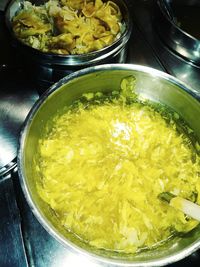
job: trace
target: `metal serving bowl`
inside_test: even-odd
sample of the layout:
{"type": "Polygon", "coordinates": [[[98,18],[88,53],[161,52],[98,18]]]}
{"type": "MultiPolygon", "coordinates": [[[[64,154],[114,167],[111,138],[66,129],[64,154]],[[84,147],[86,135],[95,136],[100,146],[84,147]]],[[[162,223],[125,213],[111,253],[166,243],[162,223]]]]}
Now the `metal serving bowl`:
{"type": "Polygon", "coordinates": [[[189,33],[185,31],[179,27],[179,22],[176,21],[176,14],[175,9],[179,9],[182,6],[186,6],[196,8],[194,7],[200,8],[200,2],[197,0],[189,1],[191,0],[157,0],[157,3],[155,13],[155,25],[160,36],[166,45],[179,55],[184,58],[199,65],[200,65],[200,40],[196,38],[189,33]]]}
{"type": "MultiPolygon", "coordinates": [[[[62,55],[46,53],[42,52],[31,47],[23,43],[17,39],[12,29],[12,20],[15,15],[23,8],[23,4],[24,0],[12,0],[8,6],[5,13],[6,23],[8,30],[9,30],[13,45],[16,47],[31,70],[31,74],[34,78],[40,82],[47,83],[47,85],[51,84],[57,81],[61,78],[75,71],[86,67],[109,63],[124,63],[126,59],[127,51],[127,43],[130,37],[132,29],[132,22],[129,10],[127,0],[113,0],[119,7],[122,13],[123,18],[125,26],[125,29],[120,38],[110,45],[100,50],[80,55],[62,55]]],[[[29,0],[32,4],[39,5],[45,2],[45,0],[29,0]]]]}
{"type": "Polygon", "coordinates": [[[26,120],[21,135],[18,156],[18,166],[20,181],[26,198],[33,212],[39,221],[49,233],[65,246],[70,247],[91,257],[95,260],[115,264],[121,266],[161,266],[181,259],[189,255],[200,247],[200,226],[188,234],[182,237],[176,237],[158,248],[150,250],[143,251],[134,255],[110,252],[94,248],[85,244],[70,233],[60,227],[56,218],[47,204],[42,201],[37,192],[35,182],[33,178],[35,171],[34,158],[37,153],[37,144],[38,140],[42,135],[46,122],[53,116],[58,109],[70,104],[84,93],[89,92],[107,92],[120,89],[120,83],[123,78],[132,75],[136,77],[136,92],[139,96],[167,106],[179,114],[195,132],[198,140],[200,140],[200,125],[198,119],[200,116],[200,104],[198,100],[200,97],[197,92],[189,88],[175,78],[169,75],[153,69],[141,66],[125,64],[110,64],[87,68],[74,73],[64,78],[47,90],[33,107],[26,120]]]}

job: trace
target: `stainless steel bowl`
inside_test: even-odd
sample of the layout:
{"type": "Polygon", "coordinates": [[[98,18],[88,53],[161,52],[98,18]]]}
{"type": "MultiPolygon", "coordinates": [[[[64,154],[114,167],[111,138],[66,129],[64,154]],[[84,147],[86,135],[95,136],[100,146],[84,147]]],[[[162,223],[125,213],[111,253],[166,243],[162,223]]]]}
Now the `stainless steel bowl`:
{"type": "MultiPolygon", "coordinates": [[[[23,59],[30,69],[32,77],[40,82],[48,85],[53,83],[57,81],[68,74],[85,67],[94,66],[98,64],[117,63],[124,63],[126,59],[127,51],[127,43],[130,37],[132,29],[132,21],[127,1],[125,0],[113,0],[120,8],[124,21],[125,29],[119,39],[109,46],[97,51],[85,54],[79,55],[61,55],[46,53],[42,52],[22,43],[22,42],[17,39],[12,29],[12,20],[19,10],[23,9],[23,4],[24,0],[12,0],[7,7],[5,14],[6,22],[7,27],[10,33],[12,43],[20,53],[23,59]]],[[[28,0],[37,5],[41,4],[45,2],[45,0],[28,0]]]]}
{"type": "Polygon", "coordinates": [[[83,253],[98,261],[115,264],[121,266],[160,266],[177,261],[189,255],[200,247],[200,226],[189,234],[182,237],[177,237],[160,247],[152,250],[144,251],[135,255],[128,255],[120,253],[108,252],[87,246],[80,240],[75,237],[70,233],[60,227],[50,208],[42,200],[38,195],[34,179],[35,167],[33,158],[37,153],[37,144],[38,140],[41,136],[47,120],[53,116],[58,109],[70,104],[84,93],[101,91],[106,92],[120,89],[120,83],[123,78],[130,75],[134,75],[136,79],[136,91],[139,96],[165,105],[172,109],[179,114],[195,132],[198,140],[200,141],[200,126],[198,118],[200,117],[200,104],[198,100],[200,97],[197,92],[189,88],[175,78],[157,70],[141,66],[124,64],[110,64],[87,68],[74,73],[64,78],[54,85],[46,92],[42,96],[33,107],[26,120],[21,135],[18,156],[18,167],[21,184],[26,198],[33,212],[39,221],[49,233],[65,246],[73,248],[79,253],[83,253]]]}
{"type": "MultiPolygon", "coordinates": [[[[175,9],[181,9],[182,6],[192,7],[195,8],[195,5],[198,9],[200,6],[200,2],[197,0],[189,1],[191,0],[157,0],[157,3],[155,13],[155,26],[161,38],[166,45],[180,56],[190,61],[200,65],[200,40],[196,38],[189,33],[185,31],[180,27],[179,23],[176,18],[176,14],[175,9]]],[[[193,27],[198,27],[197,25],[193,27]]],[[[191,23],[192,25],[192,18],[191,23]]]]}

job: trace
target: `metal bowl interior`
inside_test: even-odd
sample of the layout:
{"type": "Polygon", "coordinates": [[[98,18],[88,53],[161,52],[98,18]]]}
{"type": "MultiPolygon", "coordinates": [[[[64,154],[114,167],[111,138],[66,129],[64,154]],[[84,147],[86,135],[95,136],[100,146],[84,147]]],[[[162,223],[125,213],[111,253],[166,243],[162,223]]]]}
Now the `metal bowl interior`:
{"type": "Polygon", "coordinates": [[[139,96],[147,99],[167,106],[179,114],[195,132],[199,142],[200,140],[200,125],[198,121],[200,114],[200,104],[194,96],[195,92],[191,92],[187,87],[176,79],[168,75],[150,68],[134,65],[112,64],[114,65],[105,65],[89,68],[79,71],[64,78],[45,92],[32,109],[27,118],[21,134],[19,151],[18,156],[18,167],[21,184],[26,198],[34,214],[47,231],[65,246],[70,247],[89,256],[93,256],[93,259],[103,261],[107,263],[114,263],[121,266],[161,266],[182,259],[193,252],[200,247],[200,227],[197,227],[195,230],[184,236],[174,238],[158,248],[150,250],[143,251],[134,255],[130,254],[115,253],[110,251],[99,250],[89,246],[78,239],[72,234],[60,227],[59,223],[51,210],[38,196],[34,178],[35,169],[34,158],[37,153],[37,144],[38,140],[42,135],[45,124],[55,113],[59,109],[70,104],[84,93],[89,92],[107,92],[120,89],[120,83],[123,78],[130,75],[134,75],[136,79],[136,91],[139,96]]]}

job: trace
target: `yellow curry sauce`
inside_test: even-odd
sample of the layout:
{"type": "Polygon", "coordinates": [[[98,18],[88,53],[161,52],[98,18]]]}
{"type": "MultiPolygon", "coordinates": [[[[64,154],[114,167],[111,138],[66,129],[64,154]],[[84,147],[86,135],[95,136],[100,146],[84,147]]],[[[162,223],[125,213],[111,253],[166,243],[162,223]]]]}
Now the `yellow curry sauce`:
{"type": "Polygon", "coordinates": [[[65,108],[61,115],[56,115],[53,119],[53,128],[47,125],[45,137],[39,140],[38,148],[39,154],[36,159],[41,182],[36,185],[40,196],[55,212],[62,226],[72,232],[91,245],[100,248],[128,253],[137,251],[141,248],[150,248],[169,238],[176,232],[187,232],[197,225],[196,221],[186,217],[182,212],[178,211],[159,200],[157,196],[160,192],[168,191],[185,198],[191,199],[196,194],[198,203],[200,203],[200,185],[199,180],[200,165],[199,157],[192,147],[191,142],[185,134],[178,131],[176,124],[171,118],[168,122],[161,113],[148,104],[138,102],[128,103],[123,96],[107,98],[100,102],[101,93],[85,95],[85,100],[77,102],[69,108],[65,108]]]}

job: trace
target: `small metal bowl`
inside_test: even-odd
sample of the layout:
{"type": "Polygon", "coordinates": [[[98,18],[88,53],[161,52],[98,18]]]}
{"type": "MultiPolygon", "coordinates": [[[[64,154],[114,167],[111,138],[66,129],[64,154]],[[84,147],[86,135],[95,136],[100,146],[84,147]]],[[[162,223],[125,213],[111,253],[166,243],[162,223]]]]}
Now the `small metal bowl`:
{"type": "Polygon", "coordinates": [[[107,264],[115,264],[119,266],[162,266],[179,260],[187,256],[192,253],[200,247],[200,226],[196,228],[185,236],[173,238],[161,246],[157,248],[140,252],[136,254],[126,254],[113,252],[95,248],[86,244],[71,233],[61,228],[55,216],[47,204],[38,195],[34,178],[36,167],[34,162],[34,158],[37,153],[37,147],[38,141],[41,137],[46,123],[58,110],[70,104],[77,99],[84,93],[93,92],[111,92],[114,90],[120,90],[120,85],[123,78],[132,75],[136,78],[135,92],[144,99],[163,104],[175,111],[181,116],[196,135],[199,142],[200,140],[200,125],[198,119],[200,116],[200,103],[196,98],[200,99],[200,95],[175,78],[157,70],[141,66],[125,64],[109,64],[83,69],[67,76],[54,85],[47,91],[40,98],[33,107],[26,120],[21,134],[20,143],[18,154],[18,170],[21,184],[26,198],[33,212],[39,221],[50,234],[68,248],[71,248],[78,253],[82,253],[96,261],[104,262],[107,264]]]}
{"type": "Polygon", "coordinates": [[[170,13],[173,8],[171,7],[172,3],[178,8],[179,5],[194,6],[200,6],[200,4],[198,0],[191,1],[187,0],[157,0],[157,3],[155,13],[155,26],[161,38],[166,45],[180,56],[196,64],[200,65],[200,40],[199,40],[183,30],[179,27],[175,17],[173,17],[175,13],[171,14],[170,13]],[[169,9],[166,8],[168,5],[169,9]]]}
{"type": "MultiPolygon", "coordinates": [[[[77,70],[81,69],[85,67],[94,66],[98,64],[111,63],[124,63],[126,59],[127,49],[127,43],[130,37],[132,29],[132,23],[127,1],[125,0],[113,0],[119,7],[122,13],[123,19],[126,26],[124,31],[118,40],[117,40],[112,44],[100,50],[80,55],[62,55],[46,53],[42,52],[22,43],[22,42],[17,39],[12,29],[12,19],[20,9],[22,9],[23,4],[24,0],[12,0],[6,9],[5,15],[6,19],[6,24],[11,36],[13,45],[18,49],[20,53],[28,64],[28,67],[31,68],[31,73],[32,77],[40,82],[48,85],[53,83],[57,81],[61,78],[77,70]]],[[[37,5],[43,3],[45,0],[28,0],[37,5]]]]}

